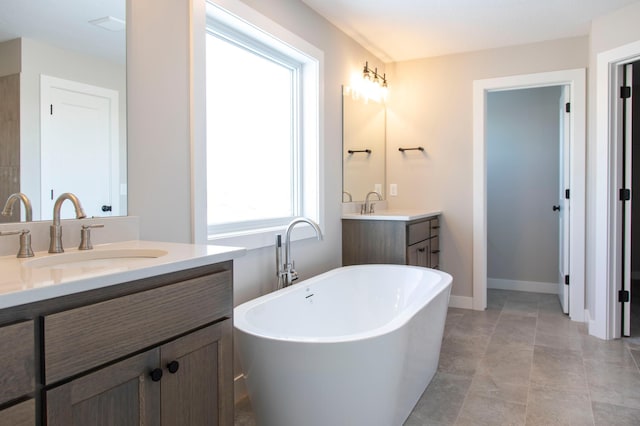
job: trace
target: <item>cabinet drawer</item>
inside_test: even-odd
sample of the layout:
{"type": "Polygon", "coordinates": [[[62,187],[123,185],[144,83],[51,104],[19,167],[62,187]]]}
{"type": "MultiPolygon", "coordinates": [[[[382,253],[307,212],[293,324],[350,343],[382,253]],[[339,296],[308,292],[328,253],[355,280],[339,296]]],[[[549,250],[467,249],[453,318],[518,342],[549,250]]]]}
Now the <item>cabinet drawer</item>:
{"type": "Polygon", "coordinates": [[[434,237],[439,235],[440,234],[439,229],[440,231],[440,223],[438,218],[435,218],[430,220],[430,237],[434,237]]]}
{"type": "Polygon", "coordinates": [[[424,240],[430,237],[430,223],[429,219],[424,221],[415,223],[408,225],[408,245],[412,245],[416,243],[424,240]]]}
{"type": "Polygon", "coordinates": [[[44,343],[45,383],[49,384],[167,340],[193,329],[224,317],[232,317],[232,276],[230,270],[205,276],[79,308],[44,316],[44,343]]]}
{"type": "Polygon", "coordinates": [[[0,328],[0,369],[0,404],[27,394],[33,391],[35,386],[34,335],[34,324],[32,320],[19,323],[0,328]]]}
{"type": "Polygon", "coordinates": [[[33,426],[36,424],[35,413],[35,399],[30,399],[0,411],[0,426],[33,426]]]}

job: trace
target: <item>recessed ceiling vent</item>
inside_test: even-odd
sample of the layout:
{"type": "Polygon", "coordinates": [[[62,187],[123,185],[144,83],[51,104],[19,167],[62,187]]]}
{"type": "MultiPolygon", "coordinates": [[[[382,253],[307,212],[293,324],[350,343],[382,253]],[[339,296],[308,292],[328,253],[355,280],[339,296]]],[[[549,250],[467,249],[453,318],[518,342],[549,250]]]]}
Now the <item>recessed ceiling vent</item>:
{"type": "Polygon", "coordinates": [[[105,17],[89,21],[89,23],[110,31],[116,32],[118,31],[122,31],[125,29],[126,25],[125,21],[111,16],[107,16],[105,17]]]}

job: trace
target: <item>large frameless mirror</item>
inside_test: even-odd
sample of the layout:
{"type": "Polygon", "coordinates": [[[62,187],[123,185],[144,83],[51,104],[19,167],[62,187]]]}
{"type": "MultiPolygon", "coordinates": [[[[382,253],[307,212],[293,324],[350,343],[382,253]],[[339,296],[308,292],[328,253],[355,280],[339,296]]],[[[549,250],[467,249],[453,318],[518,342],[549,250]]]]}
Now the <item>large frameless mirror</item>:
{"type": "MultiPolygon", "coordinates": [[[[54,202],[60,194],[70,191],[79,197],[87,216],[127,215],[126,148],[126,35],[125,24],[126,0],[3,0],[0,4],[0,138],[0,210],[12,193],[24,193],[31,201],[34,220],[51,220],[54,202]]],[[[27,219],[24,204],[17,201],[10,216],[0,215],[0,222],[15,222],[27,219]]],[[[75,217],[71,203],[64,203],[61,218],[75,217]]]]}

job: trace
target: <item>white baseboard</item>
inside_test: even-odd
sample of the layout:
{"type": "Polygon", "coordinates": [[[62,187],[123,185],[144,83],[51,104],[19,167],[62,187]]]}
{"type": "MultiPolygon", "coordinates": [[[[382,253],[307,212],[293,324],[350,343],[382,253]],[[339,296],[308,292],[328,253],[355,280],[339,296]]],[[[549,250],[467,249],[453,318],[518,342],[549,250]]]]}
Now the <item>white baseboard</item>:
{"type": "Polygon", "coordinates": [[[473,298],[471,297],[460,296],[450,295],[449,303],[449,307],[456,308],[468,309],[472,309],[473,307],[473,298]]]}
{"type": "Polygon", "coordinates": [[[537,282],[501,279],[493,278],[487,278],[487,288],[492,289],[522,291],[539,293],[558,294],[558,283],[553,283],[537,282]]]}

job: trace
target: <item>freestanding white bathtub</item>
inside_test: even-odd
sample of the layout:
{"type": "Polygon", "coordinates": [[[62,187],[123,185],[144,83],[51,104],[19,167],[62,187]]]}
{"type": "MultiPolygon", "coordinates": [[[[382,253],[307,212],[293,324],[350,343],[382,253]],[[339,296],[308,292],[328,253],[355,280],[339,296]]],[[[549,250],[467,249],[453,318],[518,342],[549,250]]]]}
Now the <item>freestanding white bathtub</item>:
{"type": "Polygon", "coordinates": [[[234,309],[236,343],[252,406],[259,426],[389,426],[402,425],[434,375],[437,368],[452,279],[449,274],[425,268],[399,265],[361,265],[339,268],[245,303],[234,309]]]}

